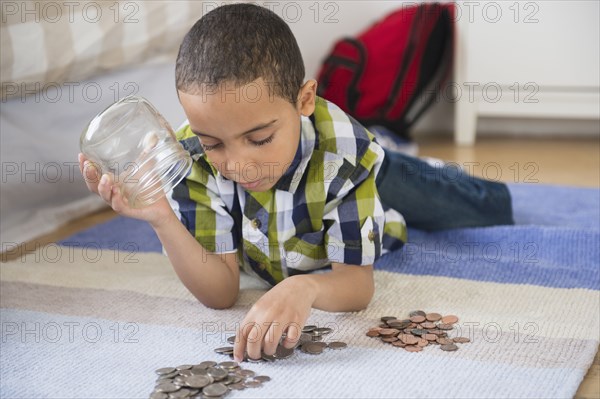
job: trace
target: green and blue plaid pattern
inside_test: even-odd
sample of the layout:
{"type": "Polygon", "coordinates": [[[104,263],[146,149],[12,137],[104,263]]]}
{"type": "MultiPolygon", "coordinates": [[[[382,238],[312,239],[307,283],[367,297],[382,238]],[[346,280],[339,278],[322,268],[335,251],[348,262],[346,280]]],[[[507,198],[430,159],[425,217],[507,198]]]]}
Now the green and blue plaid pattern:
{"type": "Polygon", "coordinates": [[[309,117],[301,117],[301,137],[296,155],[291,165],[273,188],[265,192],[252,192],[223,177],[209,161],[197,136],[193,134],[187,123],[178,130],[177,138],[193,157],[194,163],[189,175],[169,193],[169,202],[186,228],[206,250],[216,253],[237,252],[239,263],[247,273],[254,274],[273,285],[289,276],[326,267],[333,262],[357,265],[370,265],[384,253],[401,247],[406,240],[406,226],[402,215],[381,203],[376,186],[376,178],[384,156],[383,150],[372,134],[333,103],[317,97],[315,113],[309,117]]]}

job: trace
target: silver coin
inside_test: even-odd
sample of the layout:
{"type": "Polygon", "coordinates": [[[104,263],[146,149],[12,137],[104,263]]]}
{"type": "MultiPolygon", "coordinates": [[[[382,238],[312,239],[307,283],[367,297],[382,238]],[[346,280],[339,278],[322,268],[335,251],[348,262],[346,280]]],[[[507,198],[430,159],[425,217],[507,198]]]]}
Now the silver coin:
{"type": "Polygon", "coordinates": [[[170,383],[160,383],[155,387],[155,391],[166,393],[174,392],[180,389],[180,387],[174,384],[170,383]]]}
{"type": "Polygon", "coordinates": [[[267,362],[273,362],[277,359],[272,355],[267,355],[267,354],[263,352],[262,355],[262,360],[266,361],[267,362]]]}
{"type": "Polygon", "coordinates": [[[304,333],[308,333],[316,329],[318,327],[315,325],[307,325],[303,327],[302,332],[304,333]]]}
{"type": "Polygon", "coordinates": [[[193,369],[188,369],[190,370],[182,370],[177,373],[181,376],[185,376],[185,377],[193,375],[193,369]]]}
{"type": "Polygon", "coordinates": [[[312,335],[308,333],[302,333],[300,336],[298,341],[299,343],[308,342],[312,340],[312,335]]]}
{"type": "Polygon", "coordinates": [[[194,388],[203,388],[208,385],[212,383],[211,379],[207,376],[201,375],[191,375],[193,376],[186,377],[185,382],[187,386],[194,388]]]}
{"type": "Polygon", "coordinates": [[[333,329],[328,327],[323,327],[315,329],[312,333],[314,334],[316,333],[321,335],[325,335],[329,334],[333,332],[333,329]]]}
{"type": "Polygon", "coordinates": [[[228,337],[227,340],[228,343],[233,345],[235,343],[236,337],[235,335],[228,337]]]}
{"type": "Polygon", "coordinates": [[[234,377],[232,375],[228,375],[226,378],[221,380],[220,382],[223,384],[227,386],[233,383],[234,383],[234,377]]]}
{"type": "Polygon", "coordinates": [[[311,344],[315,346],[317,346],[321,348],[322,349],[323,349],[327,348],[328,344],[324,342],[312,342],[311,344]]]}
{"type": "Polygon", "coordinates": [[[257,376],[253,376],[255,377],[253,379],[257,381],[264,382],[270,381],[272,379],[269,376],[261,375],[257,376]]]}
{"type": "Polygon", "coordinates": [[[275,358],[280,359],[284,359],[288,358],[292,356],[294,352],[294,348],[286,348],[282,345],[278,345],[278,346],[274,355],[275,358]]]}
{"type": "Polygon", "coordinates": [[[231,378],[232,382],[232,383],[236,383],[240,382],[245,379],[245,378],[235,374],[230,374],[228,378],[231,378]]]}
{"type": "Polygon", "coordinates": [[[244,382],[243,381],[244,386],[248,388],[252,388],[259,387],[262,385],[262,382],[257,380],[248,380],[244,382]]]}
{"type": "Polygon", "coordinates": [[[173,392],[168,395],[169,399],[184,399],[190,396],[192,391],[191,391],[186,388],[183,388],[175,392],[173,392]]]}
{"type": "Polygon", "coordinates": [[[347,347],[347,344],[343,342],[339,342],[335,341],[337,342],[331,342],[327,344],[328,347],[332,349],[342,349],[347,347]]]}
{"type": "Polygon", "coordinates": [[[260,363],[264,361],[262,358],[254,359],[250,357],[246,354],[246,355],[244,359],[251,363],[260,363]]]}
{"type": "Polygon", "coordinates": [[[194,366],[194,367],[207,369],[216,365],[218,363],[214,361],[204,361],[202,362],[196,366],[194,366]]]}
{"type": "Polygon", "coordinates": [[[177,371],[175,368],[171,367],[167,367],[163,368],[160,368],[155,371],[157,373],[155,374],[162,375],[169,374],[177,371]]]}
{"type": "Polygon", "coordinates": [[[169,380],[174,378],[180,374],[177,371],[172,373],[161,375],[158,376],[157,381],[162,380],[169,380]]]}
{"type": "Polygon", "coordinates": [[[202,392],[204,396],[214,397],[224,395],[228,390],[227,386],[223,384],[219,383],[213,383],[203,388],[202,392]]]}
{"type": "Polygon", "coordinates": [[[215,380],[215,381],[219,381],[227,377],[228,373],[227,371],[221,368],[215,367],[209,367],[211,368],[207,369],[208,375],[212,376],[215,380]]]}
{"type": "Polygon", "coordinates": [[[168,394],[161,392],[156,392],[156,391],[151,393],[149,398],[152,399],[168,399],[168,394]]]}
{"type": "Polygon", "coordinates": [[[228,386],[229,389],[234,390],[242,390],[246,388],[244,384],[241,382],[237,382],[239,383],[234,383],[228,386]]]}
{"type": "Polygon", "coordinates": [[[174,379],[173,379],[172,383],[178,386],[187,386],[187,381],[185,380],[189,377],[179,376],[174,379]]]}
{"type": "Polygon", "coordinates": [[[319,354],[323,352],[323,347],[314,342],[307,342],[301,346],[301,350],[306,353],[311,354],[319,354]]]}
{"type": "Polygon", "coordinates": [[[219,353],[226,353],[233,352],[234,350],[234,348],[230,346],[226,347],[222,347],[214,349],[214,352],[219,353]]]}
{"type": "Polygon", "coordinates": [[[233,361],[228,361],[226,362],[222,362],[218,364],[219,367],[230,370],[239,367],[239,365],[237,362],[233,361]]]}
{"type": "Polygon", "coordinates": [[[188,371],[192,374],[190,375],[208,375],[208,373],[206,369],[200,368],[193,368],[188,371]]]}
{"type": "Polygon", "coordinates": [[[238,371],[237,372],[236,374],[242,377],[246,378],[255,376],[255,372],[251,370],[247,369],[242,369],[238,371]]]}
{"type": "Polygon", "coordinates": [[[192,365],[184,364],[186,365],[181,365],[176,367],[176,370],[187,370],[192,368],[194,366],[192,365]]]}

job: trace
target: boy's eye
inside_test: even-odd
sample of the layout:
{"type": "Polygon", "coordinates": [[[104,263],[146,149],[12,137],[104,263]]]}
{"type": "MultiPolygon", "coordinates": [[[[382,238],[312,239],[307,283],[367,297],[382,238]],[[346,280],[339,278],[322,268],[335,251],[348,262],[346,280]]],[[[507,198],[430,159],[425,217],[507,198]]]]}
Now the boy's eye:
{"type": "Polygon", "coordinates": [[[261,146],[269,143],[273,140],[274,136],[274,134],[273,134],[267,138],[263,140],[259,141],[256,142],[252,141],[253,144],[257,146],[261,146]]]}
{"type": "Polygon", "coordinates": [[[222,143],[215,144],[213,145],[208,145],[200,143],[205,151],[210,151],[215,149],[222,145],[222,143]]]}
{"type": "MultiPolygon", "coordinates": [[[[259,141],[251,141],[253,145],[257,146],[261,146],[269,143],[272,142],[273,138],[274,138],[274,134],[263,140],[259,141]]],[[[222,146],[222,143],[218,143],[213,145],[208,145],[200,143],[205,151],[210,151],[218,148],[222,146]]]]}

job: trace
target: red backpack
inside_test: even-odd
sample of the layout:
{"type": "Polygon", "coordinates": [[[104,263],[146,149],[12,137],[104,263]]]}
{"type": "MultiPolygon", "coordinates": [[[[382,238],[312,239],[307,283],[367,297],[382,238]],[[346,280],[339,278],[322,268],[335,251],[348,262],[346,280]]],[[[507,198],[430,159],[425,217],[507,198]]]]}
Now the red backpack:
{"type": "Polygon", "coordinates": [[[402,137],[409,138],[409,129],[438,96],[441,88],[449,76],[452,64],[454,29],[454,4],[425,3],[417,4],[406,5],[375,24],[356,38],[345,38],[337,42],[329,56],[325,60],[318,76],[319,84],[317,94],[339,106],[365,126],[378,125],[384,126],[402,137]]]}

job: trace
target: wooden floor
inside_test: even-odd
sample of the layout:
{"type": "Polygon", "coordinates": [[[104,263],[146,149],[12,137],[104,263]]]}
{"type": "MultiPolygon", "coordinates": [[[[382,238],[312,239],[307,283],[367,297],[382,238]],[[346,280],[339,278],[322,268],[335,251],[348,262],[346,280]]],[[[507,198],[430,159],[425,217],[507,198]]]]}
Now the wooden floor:
{"type": "MultiPolygon", "coordinates": [[[[480,137],[474,147],[456,147],[449,137],[416,138],[419,145],[419,155],[439,158],[457,163],[476,176],[508,182],[555,184],[583,187],[600,187],[600,139],[555,138],[551,139],[532,138],[480,137]]],[[[39,238],[32,243],[44,244],[63,239],[81,230],[114,217],[115,213],[108,209],[75,221],[49,234],[39,238]]],[[[581,399],[600,399],[600,352],[598,352],[575,397],[581,399]]],[[[8,256],[2,255],[3,262],[23,255],[23,252],[8,256]]],[[[35,248],[35,245],[23,245],[24,248],[35,248]]]]}

